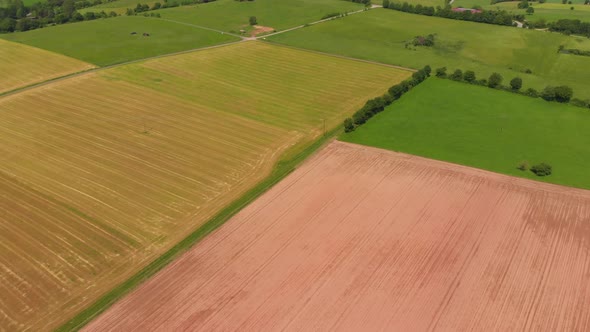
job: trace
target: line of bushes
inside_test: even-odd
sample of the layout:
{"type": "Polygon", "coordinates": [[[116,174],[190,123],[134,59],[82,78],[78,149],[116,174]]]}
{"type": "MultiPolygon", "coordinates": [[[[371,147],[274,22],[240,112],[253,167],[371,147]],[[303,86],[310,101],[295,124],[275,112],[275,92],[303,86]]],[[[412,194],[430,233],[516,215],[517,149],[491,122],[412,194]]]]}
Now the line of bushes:
{"type": "Polygon", "coordinates": [[[359,126],[365,123],[376,114],[381,112],[394,101],[400,98],[404,94],[421,83],[431,75],[431,67],[427,65],[422,69],[414,73],[411,78],[389,88],[388,92],[382,96],[368,100],[362,108],[353,114],[353,116],[345,119],[343,124],[345,133],[352,132],[359,126]]]}
{"type": "Polygon", "coordinates": [[[459,11],[453,11],[450,5],[444,7],[437,6],[436,8],[431,6],[424,6],[420,4],[414,5],[407,2],[400,2],[387,0],[383,0],[383,8],[385,8],[416,14],[460,20],[491,24],[509,26],[513,26],[513,19],[518,18],[522,19],[525,18],[521,15],[514,16],[503,10],[484,10],[477,12],[472,12],[471,10],[459,11]]]}
{"type": "Polygon", "coordinates": [[[488,79],[477,79],[475,72],[468,70],[464,72],[458,68],[451,74],[447,74],[447,67],[442,67],[435,70],[435,76],[441,78],[446,78],[456,81],[498,89],[515,93],[535,98],[539,97],[547,101],[553,101],[563,103],[568,103],[579,107],[590,108],[590,100],[581,100],[573,97],[573,91],[571,87],[563,85],[561,86],[548,86],[540,92],[532,88],[522,90],[523,80],[519,77],[515,77],[510,81],[508,86],[502,85],[503,77],[497,73],[492,73],[488,79]]]}
{"type": "Polygon", "coordinates": [[[531,167],[529,167],[529,163],[526,161],[522,161],[522,162],[518,164],[517,169],[518,169],[524,172],[525,171],[529,170],[536,175],[540,177],[547,176],[551,175],[553,170],[551,165],[548,164],[544,162],[534,165],[531,167]]]}
{"type": "Polygon", "coordinates": [[[560,45],[558,51],[558,53],[569,54],[583,56],[589,56],[590,58],[590,50],[571,49],[567,49],[562,45],[560,45]]]}
{"type": "MultiPolygon", "coordinates": [[[[146,4],[138,3],[135,8],[126,8],[126,16],[138,15],[137,14],[160,9],[170,8],[189,5],[205,3],[212,2],[216,0],[186,0],[174,1],[164,0],[164,3],[156,2],[150,7],[146,4]]],[[[151,15],[149,16],[160,17],[160,13],[155,15],[151,15]]]]}
{"type": "Polygon", "coordinates": [[[573,34],[582,35],[590,38],[590,23],[586,22],[583,22],[579,20],[567,19],[561,19],[557,21],[547,24],[550,31],[562,33],[568,35],[573,34]]]}
{"type": "Polygon", "coordinates": [[[352,2],[364,4],[366,6],[370,6],[371,4],[371,0],[348,0],[352,2]]]}

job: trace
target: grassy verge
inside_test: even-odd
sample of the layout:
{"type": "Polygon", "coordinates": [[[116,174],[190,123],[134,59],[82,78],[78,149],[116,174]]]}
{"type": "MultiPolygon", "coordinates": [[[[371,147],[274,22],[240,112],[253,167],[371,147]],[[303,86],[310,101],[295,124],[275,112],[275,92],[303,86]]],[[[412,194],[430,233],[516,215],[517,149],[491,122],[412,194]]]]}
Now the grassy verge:
{"type": "Polygon", "coordinates": [[[55,331],[77,331],[107,309],[113,304],[156,273],[161,270],[180,255],[191,248],[207,235],[223,224],[242,209],[256,199],[289,174],[308,157],[316,151],[339,133],[341,129],[338,127],[315,141],[300,152],[287,159],[280,160],[270,175],[256,186],[228,206],[207,222],[140,271],[124,282],[104,295],[90,306],[75,316],[55,331]]]}

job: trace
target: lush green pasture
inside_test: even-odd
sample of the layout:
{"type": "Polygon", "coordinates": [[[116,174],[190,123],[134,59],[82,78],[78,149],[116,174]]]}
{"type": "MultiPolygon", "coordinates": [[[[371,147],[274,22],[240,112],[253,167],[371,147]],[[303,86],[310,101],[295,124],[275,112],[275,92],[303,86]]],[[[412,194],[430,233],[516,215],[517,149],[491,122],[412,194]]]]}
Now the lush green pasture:
{"type": "Polygon", "coordinates": [[[26,44],[72,57],[101,66],[115,64],[133,60],[229,42],[238,40],[238,38],[181,24],[160,20],[156,18],[148,18],[140,16],[124,16],[113,18],[70,24],[61,25],[20,33],[13,33],[0,36],[8,40],[26,44]],[[150,33],[149,37],[142,36],[143,32],[150,33]],[[130,34],[137,31],[135,35],[130,34]]]}
{"type": "Polygon", "coordinates": [[[590,160],[590,112],[585,109],[545,101],[502,91],[445,80],[431,78],[407,94],[352,133],[345,134],[340,138],[344,141],[379,147],[480,168],[502,173],[572,186],[590,189],[590,178],[587,173],[590,160]],[[546,162],[553,166],[554,172],[551,176],[543,178],[536,176],[529,171],[523,172],[516,168],[521,161],[527,161],[531,164],[546,162]]]}
{"type": "Polygon", "coordinates": [[[240,2],[233,0],[219,0],[214,2],[197,5],[164,9],[157,11],[164,18],[208,27],[226,31],[238,32],[243,29],[248,30],[250,16],[256,16],[259,25],[271,27],[277,30],[281,30],[320,20],[326,14],[337,12],[347,12],[361,10],[364,6],[352,2],[340,0],[293,0],[287,1],[267,0],[245,1],[240,2]]]}
{"type": "Polygon", "coordinates": [[[451,71],[458,68],[464,70],[473,70],[482,78],[486,78],[493,72],[500,72],[507,81],[518,75],[523,79],[525,88],[532,87],[540,90],[549,84],[566,84],[572,87],[576,96],[580,98],[590,98],[590,58],[556,53],[560,44],[571,48],[590,49],[590,40],[555,33],[536,31],[409,14],[387,9],[374,9],[362,14],[352,15],[341,19],[270,37],[268,39],[276,42],[320,51],[415,68],[430,64],[433,68],[445,66],[451,71]],[[418,35],[432,34],[437,34],[435,47],[427,47],[405,48],[405,43],[418,35]],[[524,74],[525,69],[531,69],[533,74],[524,74]]]}

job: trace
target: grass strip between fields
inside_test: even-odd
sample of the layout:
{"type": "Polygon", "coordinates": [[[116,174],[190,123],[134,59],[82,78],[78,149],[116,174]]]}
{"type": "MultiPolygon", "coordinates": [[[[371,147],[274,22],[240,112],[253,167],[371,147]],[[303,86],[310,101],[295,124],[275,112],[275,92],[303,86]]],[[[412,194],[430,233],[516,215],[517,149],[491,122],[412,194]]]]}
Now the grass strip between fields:
{"type": "Polygon", "coordinates": [[[341,130],[340,125],[313,142],[289,159],[278,161],[270,175],[218,213],[212,218],[137,273],[110,291],[105,294],[91,305],[61,326],[55,331],[78,331],[96,317],[105,311],[112,305],[145,281],[154,275],[191,248],[207,235],[222,225],[241,210],[259,197],[292,172],[312,154],[337,135],[341,130]]]}

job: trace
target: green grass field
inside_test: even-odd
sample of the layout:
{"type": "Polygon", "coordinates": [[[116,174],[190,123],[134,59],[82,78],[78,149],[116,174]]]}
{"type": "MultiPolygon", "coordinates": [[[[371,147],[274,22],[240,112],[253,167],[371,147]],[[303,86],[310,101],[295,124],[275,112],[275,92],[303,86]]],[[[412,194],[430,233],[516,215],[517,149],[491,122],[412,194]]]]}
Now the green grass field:
{"type": "Polygon", "coordinates": [[[340,0],[296,0],[286,1],[266,0],[246,1],[240,2],[233,0],[219,0],[214,2],[197,5],[165,9],[157,11],[164,18],[172,20],[214,28],[220,30],[238,32],[242,29],[248,29],[249,17],[256,16],[259,25],[271,27],[277,30],[282,30],[320,20],[326,14],[337,12],[347,12],[361,10],[364,6],[352,2],[340,0]]]}
{"type": "Polygon", "coordinates": [[[541,90],[548,84],[556,85],[563,84],[571,86],[577,98],[590,98],[590,58],[556,53],[560,44],[571,48],[590,49],[590,39],[571,37],[561,34],[521,29],[409,14],[387,9],[375,9],[368,12],[270,37],[267,40],[289,45],[391,64],[415,68],[420,68],[428,64],[434,68],[445,66],[451,71],[458,68],[464,70],[474,70],[480,78],[486,78],[493,72],[500,72],[507,81],[518,75],[523,79],[526,88],[531,87],[541,90]],[[405,48],[405,43],[418,35],[432,34],[438,34],[434,48],[418,47],[414,50],[405,48]],[[532,74],[523,73],[527,68],[532,70],[532,74]]]}
{"type": "Polygon", "coordinates": [[[407,94],[352,133],[342,135],[340,140],[393,150],[485,169],[501,173],[565,185],[590,189],[590,178],[587,173],[590,156],[590,111],[572,106],[546,102],[542,100],[477,86],[446,80],[431,78],[407,94]],[[554,173],[547,177],[537,177],[529,171],[523,172],[516,168],[520,161],[527,161],[531,164],[546,162],[553,166],[554,173]]]}
{"type": "Polygon", "coordinates": [[[140,16],[120,17],[78,23],[61,25],[19,33],[0,35],[1,38],[33,46],[69,56],[100,66],[110,65],[170,53],[240,40],[238,38],[181,24],[140,16]],[[143,32],[149,33],[150,37],[142,37],[143,32]],[[137,31],[136,35],[130,34],[137,31]]]}

